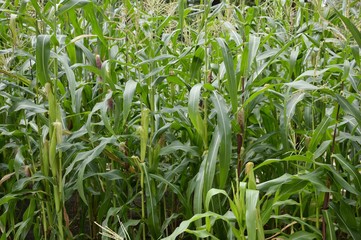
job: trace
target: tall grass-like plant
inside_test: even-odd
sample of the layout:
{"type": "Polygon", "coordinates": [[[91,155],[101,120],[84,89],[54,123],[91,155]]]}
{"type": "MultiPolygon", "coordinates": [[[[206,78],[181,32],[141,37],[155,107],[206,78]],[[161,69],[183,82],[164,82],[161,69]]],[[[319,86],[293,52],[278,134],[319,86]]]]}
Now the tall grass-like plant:
{"type": "Polygon", "coordinates": [[[229,239],[360,239],[361,189],[360,160],[360,52],[361,42],[359,1],[220,1],[171,1],[155,0],[137,1],[123,0],[12,1],[2,0],[0,7],[0,239],[188,239],[204,238],[229,239]]]}

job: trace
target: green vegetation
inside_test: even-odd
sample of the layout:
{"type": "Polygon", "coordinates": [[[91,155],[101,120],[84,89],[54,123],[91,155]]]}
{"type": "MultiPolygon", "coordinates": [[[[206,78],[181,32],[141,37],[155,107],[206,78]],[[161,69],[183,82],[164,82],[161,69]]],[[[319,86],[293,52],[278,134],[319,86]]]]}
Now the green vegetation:
{"type": "Polygon", "coordinates": [[[326,1],[257,0],[250,6],[244,1],[227,1],[212,7],[212,1],[203,0],[199,5],[188,5],[185,0],[172,1],[154,0],[137,1],[125,0],[68,0],[64,1],[0,0],[0,239],[197,239],[361,239],[361,115],[360,34],[361,4],[358,0],[326,1]]]}

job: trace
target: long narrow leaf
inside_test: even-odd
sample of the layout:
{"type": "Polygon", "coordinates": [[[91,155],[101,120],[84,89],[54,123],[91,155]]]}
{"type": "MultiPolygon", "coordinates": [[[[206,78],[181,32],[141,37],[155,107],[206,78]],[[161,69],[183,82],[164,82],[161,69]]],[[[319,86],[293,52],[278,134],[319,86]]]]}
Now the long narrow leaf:
{"type": "Polygon", "coordinates": [[[341,14],[340,12],[335,9],[336,14],[337,14],[346,26],[348,30],[349,30],[359,46],[361,49],[361,33],[357,28],[350,20],[350,19],[341,14]]]}
{"type": "Polygon", "coordinates": [[[216,39],[222,51],[222,54],[228,78],[228,84],[227,86],[231,101],[233,114],[234,113],[236,113],[238,105],[237,100],[237,92],[238,86],[235,74],[234,67],[233,58],[231,53],[227,45],[227,44],[223,38],[218,38],[216,39]]]}
{"type": "Polygon", "coordinates": [[[212,93],[211,99],[214,105],[217,112],[217,120],[219,129],[222,139],[221,138],[220,150],[219,163],[220,169],[220,173],[219,180],[220,178],[219,188],[224,188],[225,185],[228,178],[228,174],[230,165],[232,148],[232,144],[231,140],[232,138],[231,125],[230,120],[227,114],[227,107],[224,100],[220,95],[215,92],[212,93]]]}
{"type": "Polygon", "coordinates": [[[216,127],[212,136],[212,140],[208,151],[206,164],[205,168],[204,183],[204,190],[203,188],[204,196],[212,187],[215,176],[216,171],[216,167],[218,152],[221,141],[221,134],[218,127],[216,127]]]}
{"type": "Polygon", "coordinates": [[[136,89],[138,83],[132,80],[128,80],[126,83],[125,88],[123,95],[123,125],[125,124],[127,119],[130,112],[131,106],[133,99],[134,93],[136,89]]]}
{"type": "Polygon", "coordinates": [[[246,192],[246,222],[248,237],[248,239],[252,240],[256,240],[257,234],[256,236],[257,228],[257,206],[258,200],[259,192],[260,191],[247,189],[246,192]]]}
{"type": "Polygon", "coordinates": [[[58,16],[67,12],[71,10],[72,9],[74,9],[83,7],[89,3],[90,3],[90,0],[72,0],[68,1],[62,6],[58,9],[57,14],[58,16]]]}
{"type": "Polygon", "coordinates": [[[40,35],[37,37],[36,48],[36,68],[37,78],[43,87],[44,86],[46,82],[50,81],[49,74],[49,68],[50,48],[50,36],[48,35],[40,35]]]}
{"type": "Polygon", "coordinates": [[[351,176],[357,190],[361,192],[361,175],[359,171],[350,163],[340,154],[334,154],[333,156],[346,172],[351,176]]]}
{"type": "Polygon", "coordinates": [[[205,131],[202,118],[199,109],[200,97],[202,85],[200,83],[193,86],[189,94],[188,108],[189,116],[193,125],[196,129],[199,135],[203,137],[205,133],[205,131]]]}
{"type": "Polygon", "coordinates": [[[360,110],[355,107],[355,106],[351,104],[342,96],[338,94],[335,95],[336,99],[344,111],[349,114],[355,117],[356,120],[359,125],[359,128],[361,128],[361,114],[360,110]]]}
{"type": "Polygon", "coordinates": [[[322,210],[323,215],[326,225],[326,233],[327,239],[332,240],[337,240],[335,232],[334,223],[329,209],[326,210],[322,210]]]}

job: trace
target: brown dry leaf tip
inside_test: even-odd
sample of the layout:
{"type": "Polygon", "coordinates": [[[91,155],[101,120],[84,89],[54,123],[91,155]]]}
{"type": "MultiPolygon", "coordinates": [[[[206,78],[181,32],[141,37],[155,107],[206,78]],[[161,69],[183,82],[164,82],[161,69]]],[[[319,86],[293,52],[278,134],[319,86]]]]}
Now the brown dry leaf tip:
{"type": "Polygon", "coordinates": [[[245,171],[247,175],[253,168],[254,166],[254,163],[252,162],[248,162],[246,165],[245,171]]]}
{"type": "Polygon", "coordinates": [[[240,108],[237,114],[237,121],[241,129],[241,133],[245,132],[244,131],[244,112],[243,107],[241,110],[240,108]]]}
{"type": "Polygon", "coordinates": [[[128,151],[127,148],[126,143],[125,142],[121,142],[119,145],[119,150],[127,156],[128,151]]]}
{"type": "Polygon", "coordinates": [[[136,173],[136,171],[134,167],[133,166],[129,166],[129,168],[128,169],[130,173],[136,173]]]}
{"type": "Polygon", "coordinates": [[[31,177],[31,170],[29,165],[25,165],[27,166],[24,166],[24,172],[26,177],[31,177]]]}
{"type": "Polygon", "coordinates": [[[212,83],[213,79],[212,72],[211,70],[208,75],[208,83],[212,83]]]}
{"type": "Polygon", "coordinates": [[[7,174],[2,177],[0,181],[0,186],[6,181],[11,178],[11,176],[15,174],[15,172],[14,172],[7,174]]]}
{"type": "Polygon", "coordinates": [[[113,110],[114,106],[114,100],[111,98],[110,97],[107,101],[107,103],[108,109],[113,110]]]}
{"type": "Polygon", "coordinates": [[[63,210],[64,220],[67,228],[69,228],[70,224],[69,216],[68,215],[65,207],[63,207],[63,210]]]}
{"type": "Polygon", "coordinates": [[[102,60],[101,62],[100,56],[98,53],[95,58],[96,58],[96,67],[99,69],[101,69],[102,65],[102,60]]]}
{"type": "Polygon", "coordinates": [[[158,141],[158,143],[160,147],[164,147],[166,142],[166,139],[165,134],[162,134],[158,141]]]}

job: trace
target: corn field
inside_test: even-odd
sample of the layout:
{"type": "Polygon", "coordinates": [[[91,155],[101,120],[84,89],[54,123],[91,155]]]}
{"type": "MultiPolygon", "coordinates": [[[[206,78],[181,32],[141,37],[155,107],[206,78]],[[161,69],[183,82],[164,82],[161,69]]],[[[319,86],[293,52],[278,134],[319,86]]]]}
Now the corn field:
{"type": "Polygon", "coordinates": [[[201,0],[198,4],[184,0],[48,0],[0,0],[0,240],[17,239],[165,239],[224,239],[251,240],[306,239],[361,239],[361,2],[357,0],[284,0],[224,1],[201,0]]]}

